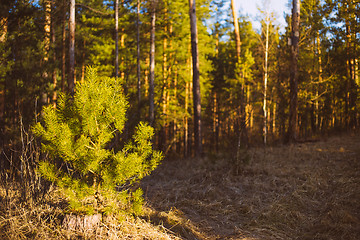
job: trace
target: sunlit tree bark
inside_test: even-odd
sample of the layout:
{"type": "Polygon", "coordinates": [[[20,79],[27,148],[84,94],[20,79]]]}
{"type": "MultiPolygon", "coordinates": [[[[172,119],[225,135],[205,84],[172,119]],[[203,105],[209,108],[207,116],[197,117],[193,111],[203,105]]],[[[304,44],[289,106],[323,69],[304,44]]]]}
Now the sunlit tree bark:
{"type": "Polygon", "coordinates": [[[67,4],[67,0],[63,0],[62,3],[63,4],[62,9],[62,58],[61,56],[62,62],[62,72],[61,85],[61,89],[64,93],[65,89],[66,69],[66,22],[67,4]]]}
{"type": "Polygon", "coordinates": [[[119,49],[118,44],[119,26],[118,28],[119,20],[119,0],[115,0],[114,2],[115,16],[115,78],[118,79],[119,75],[119,49]]]}
{"type": "Polygon", "coordinates": [[[155,37],[156,17],[156,8],[157,0],[152,0],[151,13],[151,23],[150,44],[150,69],[149,90],[149,121],[150,125],[154,124],[155,113],[154,108],[154,90],[155,70],[155,37]]]}
{"type": "Polygon", "coordinates": [[[137,33],[136,37],[137,43],[137,87],[138,101],[140,107],[141,97],[141,75],[140,56],[140,17],[140,0],[137,0],[137,25],[136,23],[137,33]]]}
{"type": "Polygon", "coordinates": [[[291,58],[290,81],[290,104],[289,117],[288,140],[290,142],[296,141],[298,128],[297,126],[298,114],[298,67],[299,45],[299,35],[300,13],[300,0],[293,0],[292,17],[292,21],[291,44],[291,58]]]}
{"type": "MultiPolygon", "coordinates": [[[[43,77],[46,81],[47,82],[50,75],[48,71],[49,69],[48,65],[49,61],[50,43],[51,39],[51,4],[50,0],[45,0],[47,1],[44,1],[45,14],[44,33],[45,31],[44,42],[44,51],[45,49],[43,60],[44,66],[43,77]]],[[[42,94],[42,96],[41,100],[44,105],[48,102],[48,93],[44,90],[42,94]]]]}
{"type": "MultiPolygon", "coordinates": [[[[55,14],[51,14],[51,41],[53,48],[53,64],[56,65],[56,58],[57,60],[56,52],[54,48],[56,43],[56,39],[55,26],[54,22],[55,20],[54,15],[55,14]]],[[[56,106],[57,94],[58,88],[57,90],[58,85],[57,80],[57,68],[55,65],[53,68],[52,78],[53,82],[53,95],[52,97],[53,105],[56,106]]],[[[55,5],[54,6],[54,1],[51,1],[51,12],[53,13],[55,5]]]]}
{"type": "Polygon", "coordinates": [[[266,10],[266,18],[265,22],[266,26],[266,31],[265,35],[266,39],[265,46],[265,58],[264,85],[264,93],[263,102],[264,122],[264,143],[266,146],[267,142],[267,131],[268,133],[267,124],[267,112],[268,114],[267,107],[267,92],[268,72],[268,62],[269,42],[269,29],[270,19],[268,10],[266,10]]]}
{"type": "Polygon", "coordinates": [[[191,37],[192,60],[193,64],[193,90],[194,124],[195,148],[195,156],[201,156],[202,150],[201,124],[201,99],[200,90],[199,67],[198,44],[198,37],[196,15],[196,5],[195,0],[189,0],[190,15],[191,37]]]}
{"type": "Polygon", "coordinates": [[[236,39],[236,44],[237,62],[236,67],[240,69],[235,70],[239,73],[240,80],[241,81],[240,98],[240,115],[239,113],[240,121],[240,130],[238,138],[237,155],[237,159],[241,158],[240,157],[240,149],[246,147],[248,143],[246,124],[245,98],[244,73],[243,75],[241,68],[240,70],[241,58],[241,43],[239,27],[237,15],[236,10],[234,3],[234,0],[231,0],[231,5],[233,18],[235,35],[236,39]]]}
{"type": "Polygon", "coordinates": [[[75,0],[70,0],[70,10],[69,29],[69,38],[70,42],[69,47],[69,68],[68,85],[68,89],[69,93],[74,94],[75,76],[75,0]]]}

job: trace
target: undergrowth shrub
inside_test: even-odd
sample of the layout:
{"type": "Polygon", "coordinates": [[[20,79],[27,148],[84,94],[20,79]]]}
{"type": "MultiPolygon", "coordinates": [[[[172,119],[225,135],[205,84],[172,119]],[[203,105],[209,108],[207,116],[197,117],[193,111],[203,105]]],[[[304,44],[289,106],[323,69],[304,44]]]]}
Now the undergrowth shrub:
{"type": "Polygon", "coordinates": [[[145,123],[139,123],[132,140],[125,144],[121,150],[117,151],[113,148],[115,136],[120,134],[124,128],[128,105],[120,85],[112,78],[98,77],[94,69],[88,67],[84,83],[77,84],[75,94],[73,98],[63,94],[59,97],[57,107],[49,106],[43,108],[43,124],[37,123],[33,128],[34,133],[42,139],[42,150],[46,151],[51,156],[48,160],[40,162],[39,171],[45,178],[55,183],[67,197],[69,204],[69,210],[73,212],[90,214],[99,213],[114,213],[122,215],[140,213],[142,208],[142,190],[135,186],[137,182],[156,168],[162,158],[161,153],[152,149],[151,139],[154,133],[153,128],[145,123]]]}

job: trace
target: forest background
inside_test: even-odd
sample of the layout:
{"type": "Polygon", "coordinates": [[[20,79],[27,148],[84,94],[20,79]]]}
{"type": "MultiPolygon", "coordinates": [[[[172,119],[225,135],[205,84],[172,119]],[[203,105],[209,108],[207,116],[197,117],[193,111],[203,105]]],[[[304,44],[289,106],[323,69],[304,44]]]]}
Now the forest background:
{"type": "MultiPolygon", "coordinates": [[[[117,77],[124,90],[130,105],[127,115],[128,121],[124,139],[132,135],[132,130],[140,120],[149,120],[149,99],[151,86],[150,59],[152,13],[156,14],[155,27],[154,112],[155,146],[169,156],[189,157],[195,155],[194,142],[192,63],[189,10],[189,2],[180,0],[146,1],[133,1],[121,0],[119,4],[118,38],[116,32],[114,1],[76,1],[75,10],[76,27],[75,36],[74,69],[71,71],[70,47],[69,0],[35,1],[18,0],[1,2],[0,37],[0,141],[3,148],[9,147],[20,130],[20,118],[25,126],[29,126],[40,116],[42,106],[56,103],[59,92],[69,90],[68,79],[73,77],[75,83],[84,81],[86,65],[96,67],[100,76],[117,77]],[[118,59],[116,59],[116,38],[118,43],[118,59]]],[[[278,143],[288,139],[290,104],[291,34],[291,15],[286,16],[287,27],[280,33],[273,14],[261,6],[259,10],[261,29],[257,32],[244,11],[235,20],[239,26],[241,48],[238,56],[233,16],[229,1],[215,0],[197,0],[196,6],[200,71],[202,144],[204,153],[231,152],[239,147],[241,133],[246,133],[242,142],[243,146],[278,143]]],[[[305,140],[333,132],[356,129],[360,124],[359,105],[359,58],[360,54],[359,39],[360,4],[358,0],[302,0],[301,4],[298,70],[298,95],[296,126],[296,140],[305,140]]]]}

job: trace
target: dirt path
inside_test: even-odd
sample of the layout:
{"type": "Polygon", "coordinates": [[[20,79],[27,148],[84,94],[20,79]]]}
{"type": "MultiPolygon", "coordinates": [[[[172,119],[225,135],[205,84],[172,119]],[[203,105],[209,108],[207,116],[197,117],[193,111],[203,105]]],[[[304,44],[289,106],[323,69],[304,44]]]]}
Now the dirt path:
{"type": "Polygon", "coordinates": [[[360,233],[360,136],[331,137],[325,141],[306,143],[266,149],[260,148],[249,151],[250,163],[240,172],[233,160],[221,158],[198,160],[166,161],[149,177],[142,183],[148,205],[153,211],[153,221],[161,222],[185,239],[325,239],[359,239],[360,233]]]}

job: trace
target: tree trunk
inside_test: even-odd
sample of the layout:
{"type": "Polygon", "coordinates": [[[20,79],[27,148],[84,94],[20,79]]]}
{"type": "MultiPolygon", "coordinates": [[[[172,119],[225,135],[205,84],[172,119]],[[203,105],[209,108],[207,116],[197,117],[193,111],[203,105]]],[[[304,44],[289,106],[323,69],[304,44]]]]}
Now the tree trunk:
{"type": "Polygon", "coordinates": [[[140,0],[137,0],[137,26],[136,24],[137,32],[137,86],[138,102],[140,108],[141,96],[141,75],[140,56],[140,18],[139,20],[140,12],[140,0]]]}
{"type": "Polygon", "coordinates": [[[241,46],[241,42],[239,30],[238,20],[236,11],[234,3],[234,0],[231,0],[231,4],[232,12],[234,23],[234,28],[236,40],[236,46],[237,58],[239,64],[240,62],[241,46]]]}
{"type": "MultiPolygon", "coordinates": [[[[44,33],[45,31],[44,45],[45,53],[44,58],[44,62],[47,63],[49,59],[50,42],[51,34],[51,4],[50,0],[46,0],[44,3],[45,11],[45,16],[44,33]]],[[[44,74],[48,74],[47,72],[44,74]]]]}
{"type": "MultiPolygon", "coordinates": [[[[238,144],[237,155],[239,158],[239,154],[240,148],[246,147],[248,143],[247,131],[246,126],[246,122],[245,99],[244,77],[244,74],[241,73],[241,69],[236,70],[240,73],[241,82],[240,103],[240,130],[238,140],[238,144]]],[[[240,67],[241,59],[240,60],[241,54],[241,43],[239,27],[237,15],[234,3],[234,0],[231,0],[231,5],[234,24],[234,28],[236,40],[237,63],[237,67],[240,67]]]]}
{"type": "Polygon", "coordinates": [[[193,64],[193,90],[194,124],[195,146],[195,156],[200,157],[202,153],[202,147],[201,126],[201,98],[200,91],[199,68],[198,44],[198,35],[196,21],[197,23],[196,14],[196,5],[195,0],[189,0],[190,15],[191,37],[192,60],[193,64]]]}
{"type": "Polygon", "coordinates": [[[316,91],[315,96],[316,98],[315,103],[315,131],[317,132],[319,128],[319,90],[320,84],[322,81],[322,64],[321,51],[320,34],[318,31],[317,36],[317,44],[318,62],[318,84],[316,84],[316,91]]]}
{"type": "MultiPolygon", "coordinates": [[[[188,157],[188,119],[187,115],[185,114],[184,121],[184,156],[185,158],[188,157]]],[[[185,112],[186,114],[188,112],[188,102],[189,96],[188,98],[189,92],[189,85],[188,81],[186,81],[185,86],[185,112]]]]}
{"type": "Polygon", "coordinates": [[[62,70],[61,89],[63,93],[65,91],[66,67],[66,24],[67,2],[66,0],[63,0],[63,4],[62,27],[62,70]]]}
{"type": "Polygon", "coordinates": [[[350,86],[351,91],[350,94],[350,128],[354,130],[357,126],[357,95],[356,74],[357,76],[356,67],[356,57],[357,47],[356,45],[358,41],[357,39],[358,31],[359,33],[356,23],[357,25],[356,8],[355,1],[350,1],[348,4],[348,12],[350,12],[350,31],[351,37],[350,42],[351,42],[350,46],[351,50],[350,51],[351,53],[349,57],[350,59],[351,76],[350,81],[351,81],[350,86]]]}
{"type": "MultiPolygon", "coordinates": [[[[3,84],[3,89],[0,93],[0,146],[3,146],[4,140],[4,135],[3,135],[5,127],[5,123],[4,118],[5,118],[6,94],[7,91],[6,86],[6,78],[3,84]]],[[[6,16],[1,16],[0,19],[0,43],[3,44],[5,43],[7,39],[8,25],[8,17],[6,16]]],[[[0,160],[1,165],[0,166],[3,170],[3,165],[4,161],[0,160]]]]}
{"type": "Polygon", "coordinates": [[[119,14],[119,0],[115,0],[114,4],[115,14],[115,79],[118,80],[119,74],[119,52],[118,39],[119,31],[118,22],[119,14]]]}
{"type": "MultiPolygon", "coordinates": [[[[121,54],[121,62],[120,77],[123,82],[124,82],[125,78],[125,63],[124,54],[121,54]]],[[[125,48],[125,31],[123,27],[121,30],[122,34],[120,38],[120,46],[123,51],[125,48]]],[[[125,82],[125,92],[126,92],[128,87],[127,82],[125,82]]],[[[121,0],[121,5],[124,6],[124,0],[121,0]]],[[[127,81],[127,78],[126,79],[127,81]]]]}
{"type": "Polygon", "coordinates": [[[267,92],[268,72],[268,61],[269,41],[269,21],[270,21],[269,17],[269,13],[267,10],[266,15],[266,30],[265,57],[265,63],[264,82],[264,95],[263,102],[264,122],[264,144],[266,147],[267,141],[267,112],[267,92]]]}
{"type": "MultiPolygon", "coordinates": [[[[43,68],[44,70],[42,74],[43,79],[44,79],[46,84],[48,84],[49,80],[49,62],[49,55],[51,36],[51,4],[50,0],[45,0],[47,1],[44,1],[45,14],[44,33],[45,31],[44,42],[44,51],[45,49],[43,60],[43,68]]],[[[44,104],[44,105],[48,103],[48,92],[46,92],[46,89],[43,89],[41,100],[42,104],[44,104]]]]}
{"type": "Polygon", "coordinates": [[[297,138],[297,133],[298,129],[297,125],[298,115],[298,67],[299,43],[299,33],[300,11],[300,0],[293,0],[292,17],[292,30],[291,37],[292,35],[291,48],[291,58],[290,81],[290,100],[289,119],[288,138],[288,142],[295,142],[297,138]]]}
{"type": "Polygon", "coordinates": [[[157,0],[152,0],[151,13],[151,23],[150,44],[150,69],[149,90],[149,122],[152,127],[154,123],[155,112],[154,111],[154,90],[155,70],[155,42],[156,12],[156,6],[157,0]]]}
{"type": "Polygon", "coordinates": [[[162,106],[162,115],[164,119],[162,120],[164,121],[161,132],[162,137],[162,141],[161,144],[166,150],[167,146],[168,130],[167,107],[168,101],[167,103],[169,92],[168,83],[167,78],[168,80],[167,61],[167,31],[168,30],[167,23],[167,9],[166,2],[164,2],[164,17],[163,21],[165,22],[164,25],[164,32],[165,34],[163,38],[163,63],[162,67],[163,75],[162,106]]]}
{"type": "Polygon", "coordinates": [[[150,64],[150,60],[149,55],[147,58],[146,56],[145,63],[146,67],[144,71],[144,79],[145,95],[144,93],[145,98],[147,98],[149,94],[149,74],[150,64]]]}
{"type": "MultiPolygon", "coordinates": [[[[54,64],[52,76],[53,84],[53,93],[52,100],[54,107],[56,106],[57,96],[57,69],[56,58],[55,43],[56,39],[54,21],[54,16],[52,13],[51,17],[51,40],[53,51],[53,64],[54,64]]],[[[51,10],[53,13],[54,7],[54,3],[55,2],[51,1],[51,10]]]]}
{"type": "MultiPolygon", "coordinates": [[[[82,54],[82,58],[81,73],[81,77],[80,82],[83,83],[84,83],[85,79],[85,51],[83,51],[82,54]]],[[[86,49],[86,41],[84,38],[83,43],[83,49],[86,49]]]]}
{"type": "Polygon", "coordinates": [[[70,10],[69,29],[69,38],[70,42],[69,47],[69,62],[70,66],[69,67],[68,86],[68,90],[71,95],[75,94],[74,93],[75,79],[75,0],[70,0],[70,10]]]}
{"type": "Polygon", "coordinates": [[[276,115],[277,105],[276,101],[274,101],[273,106],[273,115],[272,126],[273,130],[272,132],[275,137],[276,133],[276,115]]]}

